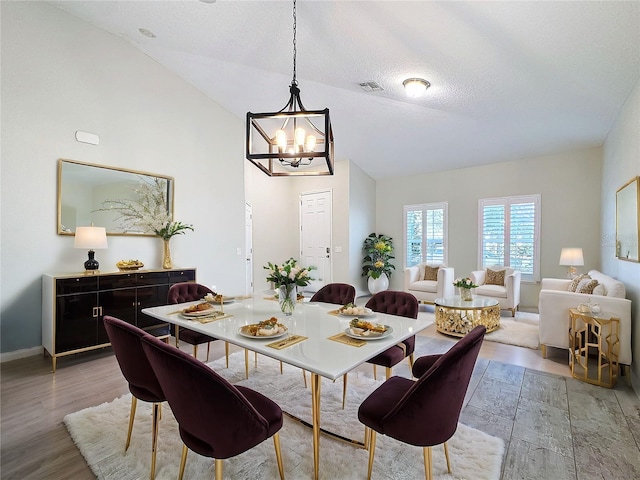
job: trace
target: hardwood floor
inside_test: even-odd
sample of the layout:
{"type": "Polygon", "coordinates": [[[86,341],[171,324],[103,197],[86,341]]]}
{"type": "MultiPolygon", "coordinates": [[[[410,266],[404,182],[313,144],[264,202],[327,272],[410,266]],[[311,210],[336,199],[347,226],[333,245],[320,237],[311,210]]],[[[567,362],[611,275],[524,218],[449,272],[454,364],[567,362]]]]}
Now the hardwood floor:
{"type": "MultiPolygon", "coordinates": [[[[59,359],[57,373],[51,374],[51,360],[42,356],[35,356],[1,364],[1,451],[0,466],[1,478],[5,480],[45,479],[49,480],[86,479],[95,478],[68,434],[63,422],[64,415],[89,407],[111,401],[129,391],[110,348],[99,351],[86,353],[59,359]]],[[[566,351],[551,351],[550,359],[542,359],[540,351],[489,342],[484,342],[479,358],[516,365],[557,375],[569,376],[569,371],[566,361],[566,351]]],[[[211,361],[224,356],[224,343],[217,341],[211,344],[211,361]]],[[[422,334],[435,339],[444,337],[431,327],[422,334]]],[[[206,348],[200,347],[198,357],[205,361],[206,348]]],[[[191,353],[191,345],[182,344],[182,348],[191,353]]],[[[231,345],[232,352],[238,350],[231,345]]]]}

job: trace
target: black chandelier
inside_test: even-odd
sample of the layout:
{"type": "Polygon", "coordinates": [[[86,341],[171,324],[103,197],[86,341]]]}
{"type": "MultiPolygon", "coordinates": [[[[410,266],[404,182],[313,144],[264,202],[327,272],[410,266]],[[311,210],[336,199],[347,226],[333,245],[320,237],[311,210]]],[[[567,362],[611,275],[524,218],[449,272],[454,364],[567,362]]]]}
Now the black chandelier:
{"type": "Polygon", "coordinates": [[[293,78],[289,87],[290,95],[288,103],[278,112],[266,113],[247,113],[246,130],[246,158],[266,174],[270,176],[304,176],[333,175],[333,135],[328,108],[321,110],[305,110],[301,100],[296,75],[296,0],[293,0],[293,78]],[[322,158],[325,162],[319,161],[313,162],[317,158],[322,158]]]}

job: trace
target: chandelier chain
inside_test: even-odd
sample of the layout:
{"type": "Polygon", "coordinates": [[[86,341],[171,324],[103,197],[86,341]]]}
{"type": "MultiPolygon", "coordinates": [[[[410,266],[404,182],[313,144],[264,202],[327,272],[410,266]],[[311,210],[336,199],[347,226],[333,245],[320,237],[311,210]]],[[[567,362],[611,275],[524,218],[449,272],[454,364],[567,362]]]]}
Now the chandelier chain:
{"type": "Polygon", "coordinates": [[[293,76],[292,85],[297,85],[296,74],[296,55],[297,51],[296,42],[297,24],[296,17],[296,0],[293,0],[293,76]]]}

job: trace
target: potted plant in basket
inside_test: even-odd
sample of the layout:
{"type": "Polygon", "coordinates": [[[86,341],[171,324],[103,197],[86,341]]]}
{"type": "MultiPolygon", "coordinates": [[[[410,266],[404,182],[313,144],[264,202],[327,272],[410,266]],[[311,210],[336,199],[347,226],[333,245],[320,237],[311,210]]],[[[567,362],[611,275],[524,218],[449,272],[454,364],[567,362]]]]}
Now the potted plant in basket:
{"type": "Polygon", "coordinates": [[[362,269],[362,276],[368,277],[368,283],[369,291],[373,294],[388,288],[390,278],[395,267],[389,260],[396,258],[392,254],[394,249],[392,238],[382,234],[371,233],[365,240],[363,246],[364,255],[362,269]]]}

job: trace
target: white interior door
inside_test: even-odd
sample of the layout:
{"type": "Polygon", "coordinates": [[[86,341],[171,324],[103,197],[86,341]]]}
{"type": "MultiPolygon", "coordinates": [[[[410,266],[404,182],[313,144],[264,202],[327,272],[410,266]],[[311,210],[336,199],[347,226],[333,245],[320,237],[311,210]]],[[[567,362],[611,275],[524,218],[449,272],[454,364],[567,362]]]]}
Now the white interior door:
{"type": "Polygon", "coordinates": [[[300,214],[301,232],[300,237],[301,265],[306,266],[314,266],[318,268],[312,272],[313,280],[306,290],[311,291],[316,291],[324,285],[332,282],[332,264],[331,260],[332,248],[331,238],[332,212],[332,191],[321,191],[302,194],[300,198],[300,214]]]}
{"type": "Polygon", "coordinates": [[[246,271],[245,276],[246,281],[245,294],[249,295],[253,293],[253,261],[252,238],[252,206],[246,202],[245,207],[245,267],[246,271]]]}

